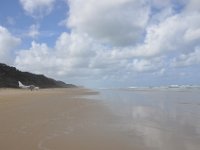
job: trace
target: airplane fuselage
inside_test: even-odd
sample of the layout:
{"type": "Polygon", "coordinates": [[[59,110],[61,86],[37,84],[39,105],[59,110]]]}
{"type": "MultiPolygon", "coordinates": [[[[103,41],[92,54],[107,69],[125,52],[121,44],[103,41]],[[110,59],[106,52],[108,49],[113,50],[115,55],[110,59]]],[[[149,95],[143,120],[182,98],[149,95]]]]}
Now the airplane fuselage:
{"type": "Polygon", "coordinates": [[[26,89],[30,89],[31,91],[34,90],[39,90],[39,87],[37,87],[33,85],[30,85],[26,86],[28,85],[24,85],[19,81],[18,80],[19,88],[26,89]]]}

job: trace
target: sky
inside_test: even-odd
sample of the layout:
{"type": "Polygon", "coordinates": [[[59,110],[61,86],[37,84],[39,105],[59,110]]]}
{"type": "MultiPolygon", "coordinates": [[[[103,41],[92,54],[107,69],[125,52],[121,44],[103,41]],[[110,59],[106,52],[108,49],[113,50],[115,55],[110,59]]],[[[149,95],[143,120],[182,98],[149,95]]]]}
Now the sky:
{"type": "Polygon", "coordinates": [[[39,74],[44,74],[49,77],[78,85],[89,87],[119,87],[142,86],[158,86],[176,84],[184,84],[200,85],[200,0],[100,0],[102,1],[93,0],[1,0],[0,9],[0,62],[17,67],[19,70],[28,71],[39,74]]]}

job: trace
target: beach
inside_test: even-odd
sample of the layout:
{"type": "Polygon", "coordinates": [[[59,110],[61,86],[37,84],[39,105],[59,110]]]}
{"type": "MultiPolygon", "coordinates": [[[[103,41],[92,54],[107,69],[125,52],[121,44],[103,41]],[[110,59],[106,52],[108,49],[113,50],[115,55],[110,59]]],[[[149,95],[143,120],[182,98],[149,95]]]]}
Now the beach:
{"type": "Polygon", "coordinates": [[[21,90],[19,89],[15,90],[11,89],[1,90],[0,93],[0,149],[5,150],[52,150],[67,150],[65,149],[78,150],[108,149],[112,148],[119,149],[123,147],[128,147],[123,142],[119,143],[120,138],[113,138],[117,135],[111,135],[105,126],[107,125],[112,117],[100,101],[83,98],[84,96],[97,94],[96,92],[85,89],[74,88],[70,89],[44,89],[37,91],[21,90]]]}
{"type": "Polygon", "coordinates": [[[5,150],[95,150],[108,150],[112,149],[117,150],[193,150],[198,150],[200,146],[200,111],[199,90],[173,91],[156,91],[112,90],[92,90],[81,88],[66,88],[62,89],[42,89],[37,91],[33,91],[17,89],[0,89],[0,149],[5,150]]]}

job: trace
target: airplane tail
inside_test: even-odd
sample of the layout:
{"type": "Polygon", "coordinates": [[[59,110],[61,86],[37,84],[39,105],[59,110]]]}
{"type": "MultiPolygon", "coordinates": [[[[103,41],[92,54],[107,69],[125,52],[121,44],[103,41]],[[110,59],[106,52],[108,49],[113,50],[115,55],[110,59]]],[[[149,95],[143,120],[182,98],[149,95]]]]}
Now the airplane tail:
{"type": "Polygon", "coordinates": [[[18,80],[19,87],[24,87],[24,85],[19,81],[18,80]]]}

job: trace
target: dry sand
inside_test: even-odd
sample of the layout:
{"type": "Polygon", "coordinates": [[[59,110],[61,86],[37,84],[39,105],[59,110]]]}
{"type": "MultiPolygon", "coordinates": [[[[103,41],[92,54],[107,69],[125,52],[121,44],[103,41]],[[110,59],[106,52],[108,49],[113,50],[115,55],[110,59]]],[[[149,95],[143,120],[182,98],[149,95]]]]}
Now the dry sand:
{"type": "Polygon", "coordinates": [[[138,140],[138,144],[131,145],[131,142],[126,139],[123,135],[118,132],[112,126],[118,118],[115,117],[105,106],[102,102],[98,100],[88,99],[84,96],[98,93],[86,89],[70,88],[68,89],[43,89],[38,91],[20,90],[6,89],[0,90],[0,150],[108,150],[112,149],[117,150],[137,150],[142,149],[138,140]]]}

